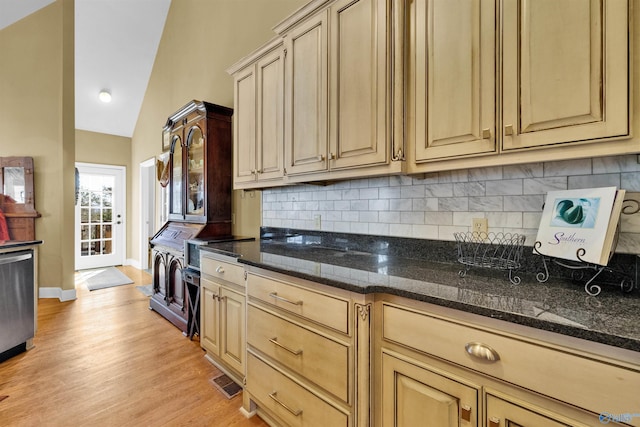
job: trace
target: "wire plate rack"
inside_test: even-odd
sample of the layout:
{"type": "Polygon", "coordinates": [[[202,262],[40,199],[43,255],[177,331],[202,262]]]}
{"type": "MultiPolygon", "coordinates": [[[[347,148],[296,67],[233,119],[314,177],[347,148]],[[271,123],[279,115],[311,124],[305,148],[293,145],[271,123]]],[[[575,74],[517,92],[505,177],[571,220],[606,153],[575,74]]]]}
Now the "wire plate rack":
{"type": "Polygon", "coordinates": [[[509,280],[514,284],[520,284],[521,278],[513,273],[520,268],[520,264],[523,252],[523,247],[526,236],[521,234],[511,233],[458,232],[454,234],[457,245],[457,249],[458,261],[466,267],[458,272],[461,277],[465,277],[468,270],[472,267],[477,267],[501,270],[508,270],[509,274],[509,280]]]}

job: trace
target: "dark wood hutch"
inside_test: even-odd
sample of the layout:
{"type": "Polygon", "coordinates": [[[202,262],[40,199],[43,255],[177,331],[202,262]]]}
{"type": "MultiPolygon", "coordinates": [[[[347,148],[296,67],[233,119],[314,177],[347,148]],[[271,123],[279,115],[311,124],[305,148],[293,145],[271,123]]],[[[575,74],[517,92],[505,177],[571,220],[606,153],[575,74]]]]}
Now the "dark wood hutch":
{"type": "Polygon", "coordinates": [[[5,219],[8,230],[9,238],[3,240],[20,241],[30,241],[35,240],[35,219],[41,216],[35,209],[34,182],[34,165],[32,157],[0,157],[0,211],[5,219]]]}
{"type": "Polygon", "coordinates": [[[170,151],[168,185],[169,207],[168,220],[150,241],[153,261],[153,294],[150,300],[150,308],[165,317],[186,334],[192,314],[198,307],[190,307],[189,288],[183,277],[185,266],[185,243],[191,239],[213,240],[230,237],[232,233],[231,195],[232,189],[232,109],[200,101],[192,101],[168,118],[163,130],[162,148],[170,151]]]}

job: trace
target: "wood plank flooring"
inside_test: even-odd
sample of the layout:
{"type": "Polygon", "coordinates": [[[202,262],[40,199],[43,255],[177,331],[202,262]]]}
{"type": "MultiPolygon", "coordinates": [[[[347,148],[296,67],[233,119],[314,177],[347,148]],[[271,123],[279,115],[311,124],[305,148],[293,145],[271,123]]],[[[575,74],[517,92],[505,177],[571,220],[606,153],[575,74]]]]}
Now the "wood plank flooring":
{"type": "Polygon", "coordinates": [[[267,426],[258,416],[247,420],[239,411],[242,401],[242,393],[228,401],[209,381],[220,372],[205,359],[196,337],[191,341],[160,315],[148,309],[149,299],[134,287],[151,283],[151,275],[131,267],[118,267],[136,283],[89,292],[83,284],[76,284],[78,300],[62,303],[56,299],[40,299],[38,306],[38,326],[33,349],[0,363],[0,425],[9,426],[267,426]]]}

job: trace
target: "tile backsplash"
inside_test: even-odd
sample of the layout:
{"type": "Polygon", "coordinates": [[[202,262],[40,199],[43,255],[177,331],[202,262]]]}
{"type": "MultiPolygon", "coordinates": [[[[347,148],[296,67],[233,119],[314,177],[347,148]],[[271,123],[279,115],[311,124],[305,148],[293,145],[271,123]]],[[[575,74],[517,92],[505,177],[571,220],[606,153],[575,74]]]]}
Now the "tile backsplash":
{"type": "MultiPolygon", "coordinates": [[[[628,192],[640,192],[640,165],[636,155],[610,157],[483,168],[431,173],[423,177],[393,176],[341,181],[322,186],[305,184],[264,190],[262,200],[262,226],[276,227],[439,240],[454,240],[453,232],[470,231],[473,218],[488,218],[489,232],[521,233],[526,235],[525,245],[532,246],[535,241],[546,191],[611,186],[624,189],[628,192]]],[[[621,231],[616,252],[640,254],[640,213],[622,216],[621,231]]]]}

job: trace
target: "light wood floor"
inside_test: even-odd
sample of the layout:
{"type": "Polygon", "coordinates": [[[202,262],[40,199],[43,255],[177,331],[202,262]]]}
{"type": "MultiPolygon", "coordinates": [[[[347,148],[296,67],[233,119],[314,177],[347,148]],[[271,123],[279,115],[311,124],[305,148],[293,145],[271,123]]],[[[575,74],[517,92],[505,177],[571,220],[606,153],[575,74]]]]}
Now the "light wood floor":
{"type": "Polygon", "coordinates": [[[229,401],[211,385],[210,381],[219,371],[206,360],[196,337],[192,342],[160,315],[148,309],[148,298],[138,291],[134,286],[151,283],[150,275],[132,267],[120,267],[136,283],[89,292],[83,285],[77,284],[77,300],[62,303],[56,299],[40,299],[38,307],[38,326],[33,349],[0,363],[0,426],[11,426],[267,426],[258,416],[247,420],[239,411],[242,401],[241,394],[229,401]]]}

